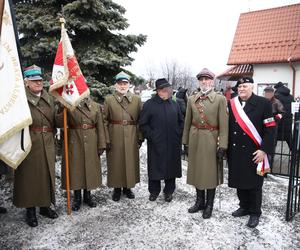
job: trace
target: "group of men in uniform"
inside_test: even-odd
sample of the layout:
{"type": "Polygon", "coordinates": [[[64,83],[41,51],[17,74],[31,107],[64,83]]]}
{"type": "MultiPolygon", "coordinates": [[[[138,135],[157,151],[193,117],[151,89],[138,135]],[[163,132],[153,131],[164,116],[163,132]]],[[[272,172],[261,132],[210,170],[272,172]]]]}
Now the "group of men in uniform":
{"type": "MultiPolygon", "coordinates": [[[[265,169],[258,168],[268,163],[266,155],[272,152],[274,120],[271,105],[268,100],[253,93],[253,78],[242,78],[237,85],[238,95],[228,103],[224,96],[214,91],[214,74],[205,67],[197,76],[199,87],[198,91],[188,98],[185,121],[178,105],[172,97],[172,89],[170,84],[164,77],[155,82],[157,94],[142,106],[141,99],[129,91],[130,77],[122,71],[115,78],[115,93],[106,97],[103,109],[88,97],[83,99],[73,112],[68,109],[68,140],[70,168],[70,187],[74,192],[72,206],[72,211],[77,211],[81,208],[83,191],[83,202],[90,207],[97,206],[90,191],[102,186],[100,160],[100,155],[106,150],[107,162],[107,186],[113,188],[112,200],[120,201],[122,193],[129,199],[136,198],[132,189],[140,181],[139,160],[139,149],[145,139],[147,139],[149,201],[155,201],[161,191],[161,179],[165,182],[163,193],[166,202],[171,202],[176,185],[176,178],[182,177],[181,164],[181,148],[183,143],[188,149],[188,162],[187,183],[194,186],[196,190],[196,200],[194,205],[188,209],[189,214],[202,210],[204,220],[212,216],[216,187],[223,183],[223,173],[222,162],[226,152],[229,165],[229,186],[237,189],[240,208],[231,214],[235,217],[250,215],[247,226],[254,227],[258,225],[261,212],[262,186],[264,178],[261,174],[265,169]]],[[[49,218],[54,219],[58,217],[57,213],[49,207],[55,203],[55,159],[54,136],[55,129],[62,127],[62,108],[59,104],[55,109],[53,100],[43,88],[41,69],[34,65],[24,70],[27,97],[33,121],[30,130],[32,142],[32,150],[15,172],[14,193],[13,203],[18,207],[26,208],[26,220],[29,226],[37,227],[36,207],[40,207],[40,214],[49,218]]],[[[62,166],[62,187],[65,187],[64,160],[62,166]]]]}
{"type": "MultiPolygon", "coordinates": [[[[82,202],[91,207],[96,207],[96,203],[90,191],[102,186],[102,178],[100,160],[100,156],[106,149],[108,168],[108,186],[114,188],[113,201],[119,201],[122,187],[124,194],[131,199],[135,197],[131,189],[139,180],[139,148],[143,142],[137,126],[138,118],[142,107],[140,98],[129,93],[129,76],[123,72],[116,76],[116,90],[114,94],[106,98],[103,110],[100,106],[89,97],[83,98],[77,107],[73,110],[67,110],[68,141],[69,175],[70,188],[73,192],[72,210],[77,211],[81,208],[82,202]]],[[[55,106],[53,98],[43,88],[43,81],[41,67],[33,65],[25,69],[24,73],[27,98],[33,122],[29,127],[32,144],[31,151],[15,172],[13,202],[16,207],[26,208],[26,221],[29,226],[36,227],[38,223],[35,209],[39,206],[39,214],[54,220],[58,217],[57,213],[51,208],[51,204],[55,204],[55,152],[54,137],[57,128],[63,128],[63,107],[59,104],[55,106]]],[[[65,168],[65,158],[63,154],[61,170],[62,189],[66,189],[65,168]]]]}

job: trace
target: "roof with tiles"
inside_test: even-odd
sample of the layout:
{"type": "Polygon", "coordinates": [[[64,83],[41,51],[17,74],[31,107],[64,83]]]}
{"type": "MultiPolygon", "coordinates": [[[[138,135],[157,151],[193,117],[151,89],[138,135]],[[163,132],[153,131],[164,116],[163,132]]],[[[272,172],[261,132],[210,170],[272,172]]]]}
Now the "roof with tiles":
{"type": "Polygon", "coordinates": [[[253,65],[249,64],[242,64],[244,65],[239,65],[233,66],[228,69],[224,72],[218,76],[216,77],[218,78],[230,76],[230,77],[237,76],[235,77],[246,76],[253,76],[253,65]]]}
{"type": "Polygon", "coordinates": [[[286,6],[275,8],[251,12],[241,14],[239,20],[233,41],[227,65],[244,64],[255,64],[276,63],[300,60],[300,4],[295,4],[286,6]]]}

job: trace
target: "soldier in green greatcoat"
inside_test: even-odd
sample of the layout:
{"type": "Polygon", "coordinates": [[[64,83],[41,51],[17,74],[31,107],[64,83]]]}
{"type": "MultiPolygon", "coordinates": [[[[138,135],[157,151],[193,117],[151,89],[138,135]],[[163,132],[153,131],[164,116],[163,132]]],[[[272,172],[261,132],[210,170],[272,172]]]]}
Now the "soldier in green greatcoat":
{"type": "MultiPolygon", "coordinates": [[[[90,191],[101,186],[102,183],[100,157],[106,146],[106,142],[102,111],[100,105],[93,101],[90,97],[85,97],[74,110],[68,110],[67,114],[68,132],[69,165],[70,183],[70,189],[74,191],[72,206],[72,211],[77,211],[80,209],[82,202],[91,207],[96,207],[96,203],[90,191]]],[[[65,164],[63,156],[62,172],[62,185],[63,189],[66,189],[65,172],[65,164]]],[[[60,123],[62,127],[62,117],[60,114],[60,123]]]]}
{"type": "Polygon", "coordinates": [[[107,183],[108,187],[114,188],[112,199],[115,201],[119,201],[121,196],[122,189],[127,198],[131,199],[135,198],[135,196],[131,189],[140,181],[139,158],[139,147],[142,143],[142,139],[138,128],[137,123],[142,106],[141,99],[129,91],[130,77],[125,72],[121,72],[115,77],[116,81],[115,86],[116,90],[114,94],[106,97],[104,104],[104,121],[106,132],[107,146],[107,166],[108,170],[107,183]]]}
{"type": "Polygon", "coordinates": [[[26,208],[26,221],[29,226],[36,227],[38,223],[36,216],[36,207],[40,207],[40,214],[46,217],[53,219],[58,217],[57,213],[50,208],[51,203],[55,204],[55,157],[54,136],[56,124],[55,119],[55,111],[53,98],[43,89],[43,81],[40,67],[33,65],[26,68],[24,72],[27,98],[33,122],[29,127],[32,144],[31,151],[19,166],[15,172],[13,202],[16,207],[26,208]]]}
{"type": "Polygon", "coordinates": [[[221,161],[227,148],[228,138],[228,122],[227,103],[224,96],[213,91],[214,78],[214,74],[205,67],[197,76],[199,83],[199,91],[193,95],[188,99],[183,138],[183,144],[188,146],[188,162],[187,183],[196,187],[196,203],[187,211],[194,213],[203,210],[203,218],[210,218],[212,214],[216,187],[223,183],[223,169],[218,167],[218,157],[221,161]]]}

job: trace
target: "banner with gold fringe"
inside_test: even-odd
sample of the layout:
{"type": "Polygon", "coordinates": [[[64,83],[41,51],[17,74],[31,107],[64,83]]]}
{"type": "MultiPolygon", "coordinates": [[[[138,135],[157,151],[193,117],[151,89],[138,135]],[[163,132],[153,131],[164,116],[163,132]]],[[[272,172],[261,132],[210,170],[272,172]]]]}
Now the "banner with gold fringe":
{"type": "MultiPolygon", "coordinates": [[[[90,94],[86,81],[82,73],[72,47],[71,43],[64,25],[62,25],[61,34],[61,39],[59,43],[54,63],[52,74],[52,79],[50,83],[50,87],[49,92],[54,96],[66,107],[71,110],[75,109],[81,100],[86,97],[90,94]]],[[[65,22],[63,18],[60,22],[65,22]]]]}
{"type": "Polygon", "coordinates": [[[0,50],[0,159],[15,170],[18,166],[28,154],[31,148],[31,141],[28,127],[32,122],[30,110],[27,101],[22,73],[20,65],[16,41],[16,36],[14,31],[14,27],[9,0],[5,0],[3,8],[3,1],[2,0],[1,21],[0,50]]]}

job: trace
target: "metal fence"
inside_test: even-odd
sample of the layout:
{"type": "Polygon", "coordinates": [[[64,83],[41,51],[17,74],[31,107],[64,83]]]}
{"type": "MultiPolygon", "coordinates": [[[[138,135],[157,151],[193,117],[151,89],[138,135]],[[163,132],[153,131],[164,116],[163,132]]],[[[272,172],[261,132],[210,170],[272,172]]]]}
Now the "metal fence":
{"type": "Polygon", "coordinates": [[[293,134],[291,148],[291,159],[288,170],[289,174],[289,180],[288,195],[286,213],[286,221],[290,221],[296,214],[300,212],[300,174],[299,176],[300,161],[300,113],[296,113],[295,115],[294,124],[293,134]]]}
{"type": "Polygon", "coordinates": [[[276,130],[275,138],[276,142],[275,145],[274,154],[270,157],[271,159],[270,164],[271,162],[271,173],[274,174],[278,175],[289,176],[290,172],[291,157],[292,137],[293,126],[292,125],[292,116],[290,120],[281,121],[278,126],[276,130]]]}

